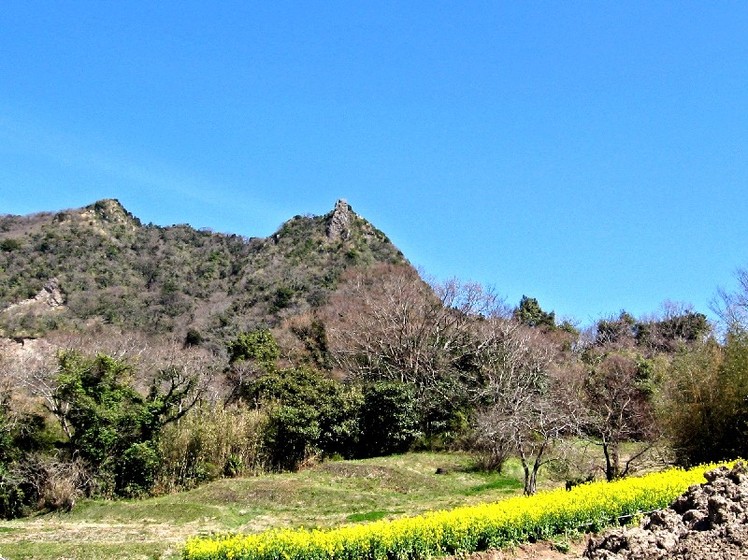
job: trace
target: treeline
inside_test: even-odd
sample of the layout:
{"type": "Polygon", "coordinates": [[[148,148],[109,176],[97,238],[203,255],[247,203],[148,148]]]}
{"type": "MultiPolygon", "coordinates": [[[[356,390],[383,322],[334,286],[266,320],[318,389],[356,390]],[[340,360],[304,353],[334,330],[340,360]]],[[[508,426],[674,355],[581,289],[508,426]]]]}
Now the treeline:
{"type": "Polygon", "coordinates": [[[682,306],[666,307],[658,318],[636,319],[624,311],[583,331],[543,310],[535,298],[524,297],[514,309],[480,285],[454,281],[429,285],[409,266],[379,265],[347,271],[325,304],[270,328],[262,325],[235,333],[222,348],[206,343],[199,329],[191,329],[177,342],[100,328],[94,337],[57,333],[23,348],[9,341],[0,357],[0,515],[11,518],[36,509],[71,509],[79,496],[132,497],[182,490],[219,477],[242,476],[275,470],[295,470],[326,458],[359,458],[402,452],[412,449],[469,448],[484,467],[500,470],[509,456],[518,456],[525,472],[525,493],[535,493],[539,470],[551,462],[571,479],[595,474],[611,480],[628,474],[656,448],[659,460],[686,465],[743,455],[748,427],[748,336],[740,316],[741,294],[723,294],[724,334],[718,338],[704,315],[682,306]],[[602,471],[591,474],[564,452],[584,441],[597,449],[602,471]]]}

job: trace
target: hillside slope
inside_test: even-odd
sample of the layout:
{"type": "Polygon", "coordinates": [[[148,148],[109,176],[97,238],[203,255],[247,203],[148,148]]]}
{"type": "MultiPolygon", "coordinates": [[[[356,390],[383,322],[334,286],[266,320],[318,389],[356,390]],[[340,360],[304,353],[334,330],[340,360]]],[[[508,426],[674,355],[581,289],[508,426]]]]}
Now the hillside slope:
{"type": "Polygon", "coordinates": [[[342,271],[351,266],[385,263],[406,263],[402,254],[384,235],[341,199],[332,211],[322,216],[296,216],[281,226],[279,230],[268,238],[248,238],[195,229],[188,225],[159,226],[143,224],[116,200],[108,199],[77,209],[20,216],[0,215],[0,336],[37,336],[54,329],[81,329],[101,323],[152,333],[186,333],[189,328],[204,335],[220,338],[239,329],[276,324],[283,318],[320,305],[335,286],[342,271]]]}

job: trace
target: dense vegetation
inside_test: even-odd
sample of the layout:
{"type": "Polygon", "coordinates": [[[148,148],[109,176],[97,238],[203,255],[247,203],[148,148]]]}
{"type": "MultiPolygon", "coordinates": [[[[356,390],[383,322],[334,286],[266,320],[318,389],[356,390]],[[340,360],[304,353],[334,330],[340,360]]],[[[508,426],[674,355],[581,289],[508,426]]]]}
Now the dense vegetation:
{"type": "Polygon", "coordinates": [[[317,217],[295,216],[269,238],[246,238],[194,229],[187,225],[164,227],[142,224],[115,200],[102,200],[83,209],[23,216],[0,216],[0,309],[36,295],[52,278],[57,280],[66,300],[65,308],[54,314],[7,312],[0,315],[0,332],[5,331],[7,336],[38,336],[53,329],[90,328],[93,322],[151,333],[174,333],[222,341],[227,335],[262,324],[275,324],[283,318],[319,305],[334,288],[343,269],[352,265],[379,262],[404,263],[403,257],[381,232],[353,212],[342,200],[330,214],[317,217]]]}
{"type": "Polygon", "coordinates": [[[419,449],[469,449],[485,469],[501,472],[509,456],[519,459],[526,495],[535,494],[539,472],[546,467],[573,482],[592,477],[616,480],[651,462],[688,464],[743,455],[748,435],[748,323],[742,321],[743,293],[722,294],[723,335],[718,337],[704,315],[684,306],[666,306],[659,315],[640,320],[623,311],[583,330],[543,309],[537,300],[526,296],[512,308],[483,286],[455,281],[427,284],[385,237],[342,202],[327,216],[294,218],[269,239],[253,240],[196,231],[187,226],[143,226],[115,201],[103,201],[81,210],[24,217],[0,217],[0,324],[5,332],[0,355],[0,517],[15,517],[37,509],[71,509],[82,496],[136,497],[188,489],[217,478],[298,469],[328,458],[364,458],[419,449]],[[41,296],[23,303],[45,286],[53,301],[41,296]]]}

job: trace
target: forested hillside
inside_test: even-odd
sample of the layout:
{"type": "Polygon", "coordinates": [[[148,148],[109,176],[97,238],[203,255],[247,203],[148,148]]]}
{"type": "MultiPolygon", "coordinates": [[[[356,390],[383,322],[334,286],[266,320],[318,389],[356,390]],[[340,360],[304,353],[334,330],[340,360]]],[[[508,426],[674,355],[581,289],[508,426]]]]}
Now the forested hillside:
{"type": "Polygon", "coordinates": [[[342,271],[351,266],[379,263],[405,263],[404,257],[380,231],[358,215],[343,201],[339,201],[334,210],[323,216],[295,216],[268,238],[249,238],[194,229],[188,225],[160,226],[143,224],[116,200],[103,200],[81,209],[24,216],[0,216],[0,334],[19,337],[36,336],[55,329],[88,328],[98,323],[151,333],[185,333],[221,339],[239,329],[275,325],[283,318],[321,305],[336,285],[342,271]],[[55,278],[65,304],[51,313],[42,306],[11,306],[36,295],[55,278]]]}

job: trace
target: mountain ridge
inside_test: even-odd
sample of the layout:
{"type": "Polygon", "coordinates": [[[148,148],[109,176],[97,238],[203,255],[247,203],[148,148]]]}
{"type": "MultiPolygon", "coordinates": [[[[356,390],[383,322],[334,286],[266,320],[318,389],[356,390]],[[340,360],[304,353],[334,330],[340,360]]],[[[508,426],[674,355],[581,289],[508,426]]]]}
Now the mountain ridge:
{"type": "Polygon", "coordinates": [[[25,215],[0,215],[0,334],[7,336],[34,336],[56,329],[84,330],[101,323],[154,333],[197,331],[222,339],[238,330],[277,324],[285,318],[321,306],[336,286],[342,272],[351,267],[385,263],[410,265],[385,234],[355,212],[345,200],[338,200],[332,211],[320,216],[294,216],[269,237],[247,237],[194,228],[186,223],[167,226],[144,224],[116,199],[103,199],[81,208],[25,215]],[[27,311],[32,308],[18,304],[36,297],[53,278],[64,299],[64,310],[56,306],[54,314],[27,311]]]}

